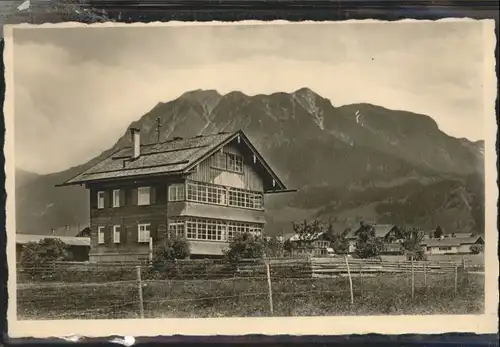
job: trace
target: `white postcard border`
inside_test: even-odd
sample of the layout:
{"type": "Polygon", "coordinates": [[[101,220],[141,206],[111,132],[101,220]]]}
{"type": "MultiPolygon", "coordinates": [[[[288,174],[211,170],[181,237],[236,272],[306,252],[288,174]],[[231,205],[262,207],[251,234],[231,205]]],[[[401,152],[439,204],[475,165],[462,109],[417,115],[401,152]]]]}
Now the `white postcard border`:
{"type": "MultiPolygon", "coordinates": [[[[4,54],[6,85],[6,95],[4,108],[6,132],[4,147],[7,197],[6,204],[7,251],[9,263],[9,281],[8,334],[10,338],[29,337],[44,338],[76,335],[90,337],[106,337],[111,335],[130,336],[156,336],[189,335],[195,336],[260,334],[269,335],[335,335],[377,333],[382,334],[404,334],[408,333],[429,334],[438,334],[452,332],[498,333],[498,259],[497,255],[498,231],[496,219],[498,195],[496,162],[497,156],[495,148],[497,128],[495,113],[495,100],[497,93],[494,50],[496,40],[493,20],[482,20],[484,29],[484,49],[491,52],[484,63],[485,143],[485,176],[486,194],[485,209],[486,213],[485,236],[488,241],[485,246],[485,286],[486,290],[484,315],[385,316],[359,316],[262,318],[156,319],[18,321],[16,317],[15,204],[14,159],[13,118],[14,113],[13,76],[13,31],[18,29],[61,28],[89,26],[94,27],[124,26],[131,27],[151,26],[234,25],[303,25],[311,24],[338,25],[355,22],[360,23],[387,22],[375,20],[350,20],[342,22],[305,22],[295,23],[284,21],[199,22],[135,23],[102,23],[89,25],[75,22],[36,25],[26,24],[4,26],[5,49],[4,54]]],[[[442,21],[471,21],[474,19],[443,19],[442,21]]],[[[402,20],[401,22],[412,22],[418,20],[402,20]]],[[[390,24],[397,25],[398,21],[390,24]]]]}

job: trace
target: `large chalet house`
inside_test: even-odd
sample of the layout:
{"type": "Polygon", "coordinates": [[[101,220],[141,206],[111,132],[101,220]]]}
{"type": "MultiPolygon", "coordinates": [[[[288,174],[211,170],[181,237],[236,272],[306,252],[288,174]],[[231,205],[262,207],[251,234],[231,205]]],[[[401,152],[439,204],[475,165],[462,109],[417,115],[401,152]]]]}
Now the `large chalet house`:
{"type": "Polygon", "coordinates": [[[141,145],[139,129],[131,128],[132,146],[123,148],[61,185],[83,185],[90,191],[90,218],[91,242],[90,261],[122,261],[147,259],[152,246],[172,233],[184,236],[190,243],[192,258],[220,256],[235,234],[243,232],[262,233],[265,224],[264,211],[264,194],[288,191],[284,185],[242,131],[184,138],[177,137],[170,141],[141,145]]]}

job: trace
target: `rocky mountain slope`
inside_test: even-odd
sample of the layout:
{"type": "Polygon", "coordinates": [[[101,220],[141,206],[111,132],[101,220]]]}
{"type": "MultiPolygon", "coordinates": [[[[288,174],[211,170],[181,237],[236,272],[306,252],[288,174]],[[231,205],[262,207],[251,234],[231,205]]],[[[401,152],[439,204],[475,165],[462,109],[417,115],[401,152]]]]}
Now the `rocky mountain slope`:
{"type": "MultiPolygon", "coordinates": [[[[188,137],[202,134],[243,129],[283,179],[288,186],[300,189],[297,193],[267,198],[269,224],[266,231],[273,234],[289,231],[291,220],[304,218],[334,219],[341,228],[366,220],[417,225],[423,228],[432,228],[439,223],[446,229],[482,232],[484,143],[451,137],[440,130],[433,118],[404,111],[391,110],[368,104],[359,104],[336,107],[328,100],[304,87],[292,93],[248,96],[240,92],[232,92],[222,96],[215,90],[198,90],[189,92],[170,102],[160,103],[136,122],[144,143],[156,142],[156,118],[161,118],[161,141],[175,136],[188,137]]],[[[19,232],[48,233],[52,227],[77,224],[84,225],[88,218],[88,198],[84,189],[77,187],[55,188],[54,186],[89,166],[111,150],[131,143],[125,128],[124,134],[113,147],[90,162],[63,172],[31,178],[17,187],[17,220],[19,232]]]]}

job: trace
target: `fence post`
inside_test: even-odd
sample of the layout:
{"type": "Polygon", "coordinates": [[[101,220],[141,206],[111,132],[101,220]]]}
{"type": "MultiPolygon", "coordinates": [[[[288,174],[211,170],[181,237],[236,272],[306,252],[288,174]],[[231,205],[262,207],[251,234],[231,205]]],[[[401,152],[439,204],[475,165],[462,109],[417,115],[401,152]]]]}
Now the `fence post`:
{"type": "Polygon", "coordinates": [[[466,269],[466,265],[465,256],[462,257],[462,263],[463,271],[465,274],[466,269]]]}
{"type": "Polygon", "coordinates": [[[236,272],[234,272],[233,277],[232,283],[233,297],[233,309],[236,309],[237,306],[236,301],[238,297],[237,295],[236,297],[236,272]]]}
{"type": "Polygon", "coordinates": [[[415,286],[414,266],[414,259],[412,255],[411,260],[411,287],[412,293],[411,291],[412,298],[414,298],[415,286]]]}
{"type": "Polygon", "coordinates": [[[272,287],[270,271],[270,266],[269,261],[265,261],[267,277],[268,287],[269,294],[269,298],[270,312],[272,316],[274,312],[273,309],[273,304],[272,291],[272,287]]]}
{"type": "Polygon", "coordinates": [[[424,286],[427,287],[427,267],[425,261],[423,265],[424,277],[424,286]]]}
{"type": "Polygon", "coordinates": [[[457,264],[455,264],[454,271],[454,290],[455,294],[457,294],[458,288],[458,268],[457,264]]]}
{"type": "Polygon", "coordinates": [[[360,290],[362,294],[363,286],[363,275],[362,271],[363,269],[363,265],[364,264],[360,263],[360,269],[359,273],[360,277],[360,290]]]}
{"type": "Polygon", "coordinates": [[[353,294],[353,289],[352,278],[350,272],[349,264],[348,261],[347,256],[344,256],[345,261],[347,269],[348,276],[350,289],[350,293],[351,305],[355,304],[354,303],[353,294]]]}
{"type": "Polygon", "coordinates": [[[142,285],[141,274],[141,270],[140,266],[137,266],[136,268],[137,272],[138,290],[139,295],[140,311],[140,318],[144,318],[144,311],[143,298],[142,285]]]}

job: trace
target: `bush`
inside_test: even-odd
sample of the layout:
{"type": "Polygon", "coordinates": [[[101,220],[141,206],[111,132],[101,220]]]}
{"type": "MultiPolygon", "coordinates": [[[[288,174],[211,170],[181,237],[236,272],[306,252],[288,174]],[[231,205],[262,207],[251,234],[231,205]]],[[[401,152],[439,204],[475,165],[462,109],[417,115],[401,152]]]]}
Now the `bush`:
{"type": "Polygon", "coordinates": [[[190,254],[190,248],[189,241],[172,233],[155,248],[153,256],[152,267],[146,275],[149,277],[174,277],[177,273],[177,267],[175,264],[176,260],[189,258],[190,254]]]}
{"type": "Polygon", "coordinates": [[[30,242],[24,246],[20,262],[25,271],[33,276],[39,273],[41,268],[47,268],[49,264],[63,260],[67,257],[67,245],[59,239],[55,238],[46,238],[38,242],[30,242]]]}
{"type": "Polygon", "coordinates": [[[401,228],[399,233],[400,241],[402,247],[408,261],[409,260],[422,261],[427,259],[422,243],[424,239],[424,233],[414,228],[401,228]]]}
{"type": "Polygon", "coordinates": [[[187,259],[190,255],[190,246],[188,241],[184,238],[178,236],[174,234],[170,234],[166,239],[155,248],[153,258],[153,263],[159,263],[163,264],[166,261],[172,261],[178,259],[187,259]]]}
{"type": "Polygon", "coordinates": [[[427,254],[426,256],[425,251],[422,247],[411,252],[407,252],[406,254],[406,258],[409,262],[410,261],[413,259],[415,261],[426,261],[427,259],[427,254]]]}
{"type": "Polygon", "coordinates": [[[265,254],[266,246],[266,242],[262,236],[249,233],[237,233],[233,238],[227,250],[224,250],[224,256],[228,261],[233,263],[238,261],[242,259],[248,259],[263,258],[265,254]]]}

